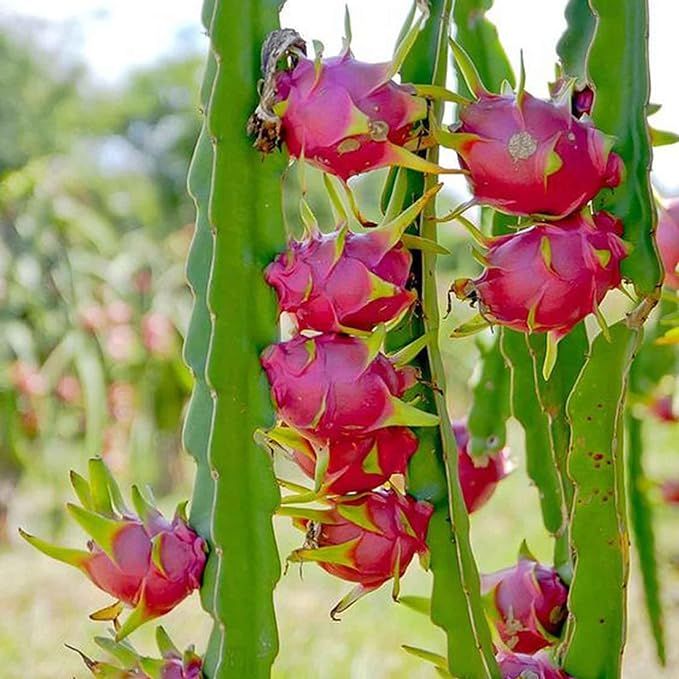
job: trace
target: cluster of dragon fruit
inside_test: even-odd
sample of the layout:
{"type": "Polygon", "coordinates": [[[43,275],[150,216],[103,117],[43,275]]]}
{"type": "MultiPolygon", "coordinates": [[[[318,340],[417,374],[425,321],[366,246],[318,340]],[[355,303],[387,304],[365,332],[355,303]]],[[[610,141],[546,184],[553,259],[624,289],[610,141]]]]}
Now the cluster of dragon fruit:
{"type": "MultiPolygon", "coordinates": [[[[451,427],[458,447],[458,477],[466,509],[471,514],[485,505],[512,467],[508,449],[471,456],[467,423],[446,421],[421,407],[415,395],[421,379],[416,358],[435,339],[424,337],[390,354],[385,347],[386,334],[420,309],[411,248],[428,246],[406,232],[432,203],[441,186],[433,187],[400,214],[388,214],[379,225],[365,221],[347,184],[348,178],[375,169],[394,166],[427,173],[464,173],[476,203],[519,218],[515,233],[486,237],[456,211],[486,250],[477,257],[485,266],[480,276],[454,281],[453,292],[476,305],[483,320],[524,333],[544,333],[551,348],[590,313],[604,323],[599,306],[608,292],[621,284],[620,264],[628,252],[619,218],[591,207],[593,197],[621,182],[622,164],[608,140],[587,117],[593,98],[591,90],[574,92],[572,83],[559,82],[550,101],[534,98],[523,89],[487,92],[467,55],[453,42],[455,56],[474,99],[457,96],[459,124],[444,130],[429,116],[435,89],[394,82],[399,63],[369,64],[355,60],[347,43],[340,57],[307,59],[305,45],[296,31],[284,30],[271,35],[263,47],[264,80],[260,104],[249,125],[260,150],[270,151],[284,143],[290,156],[324,171],[338,222],[322,230],[304,198],[300,202],[304,236],[292,240],[265,270],[265,279],[275,292],[286,337],[260,355],[276,412],[275,426],[258,434],[272,451],[282,451],[310,481],[311,487],[280,480],[294,494],[283,497],[280,514],[291,517],[305,535],[303,545],[288,557],[291,562],[312,562],[355,586],[330,612],[334,618],[363,596],[390,581],[397,600],[403,575],[416,554],[427,567],[427,531],[435,506],[408,494],[408,465],[420,444],[418,432],[427,427],[451,427]],[[455,149],[462,169],[448,171],[417,154],[435,143],[455,149]],[[366,228],[351,230],[350,213],[366,228]],[[349,211],[335,187],[347,190],[349,211]]],[[[23,532],[25,539],[44,553],[77,568],[115,601],[90,617],[113,623],[112,636],[95,640],[116,664],[80,656],[94,675],[125,679],[199,679],[202,660],[191,650],[180,653],[162,628],[158,628],[159,659],[139,655],[126,639],[141,624],[166,614],[200,586],[208,545],[187,523],[183,505],[169,522],[142,491],[133,486],[131,510],[102,459],[92,459],[87,480],[73,471],[70,478],[80,504],[68,504],[68,512],[90,536],[85,551],[59,547],[23,532]],[[121,623],[120,617],[125,606],[133,610],[121,623]]],[[[539,563],[524,544],[517,563],[480,579],[503,678],[566,679],[551,655],[567,615],[568,586],[553,567],[539,563]]],[[[659,232],[669,285],[677,289],[677,223],[668,211],[659,232]]]]}
{"type": "MultiPolygon", "coordinates": [[[[627,254],[620,221],[607,212],[592,212],[589,203],[600,190],[616,186],[621,180],[622,160],[611,151],[612,143],[584,115],[592,100],[563,82],[553,100],[542,101],[523,91],[494,94],[484,89],[467,55],[452,45],[475,99],[460,104],[458,127],[444,131],[428,118],[433,90],[394,82],[395,64],[368,64],[355,60],[347,43],[340,57],[307,59],[304,43],[293,30],[273,33],[264,47],[265,80],[260,105],[250,125],[258,148],[268,151],[284,144],[291,157],[315,166],[348,191],[350,210],[367,229],[351,231],[345,210],[339,223],[322,231],[303,198],[301,211],[306,230],[301,240],[292,239],[264,272],[291,336],[263,351],[261,360],[270,384],[278,424],[265,434],[271,450],[280,450],[314,481],[313,488],[281,482],[296,493],[283,499],[282,509],[306,535],[303,546],[290,554],[289,561],[313,561],[334,576],[356,584],[331,612],[333,618],[364,595],[390,581],[397,600],[400,579],[416,553],[427,565],[427,528],[435,507],[408,495],[408,462],[418,449],[418,429],[427,426],[452,427],[458,447],[458,477],[468,513],[484,505],[511,468],[508,449],[471,457],[466,422],[447,423],[409,403],[410,390],[421,378],[412,362],[426,341],[390,355],[384,349],[385,335],[408,315],[418,313],[418,295],[411,271],[413,259],[406,231],[441,187],[433,188],[399,216],[391,215],[378,225],[365,221],[346,183],[351,176],[393,165],[423,172],[464,172],[477,203],[521,218],[531,224],[503,237],[486,237],[471,226],[486,248],[481,276],[454,282],[453,291],[476,304],[484,320],[524,332],[547,333],[553,346],[591,312],[601,319],[599,305],[608,291],[621,284],[620,262],[627,254]],[[428,144],[442,143],[457,150],[462,170],[445,170],[415,153],[428,144]],[[323,508],[289,507],[294,502],[315,502],[323,508]]],[[[567,616],[567,586],[553,567],[541,564],[523,547],[516,565],[482,577],[482,588],[494,634],[498,663],[504,677],[565,678],[550,655],[567,616]]]]}

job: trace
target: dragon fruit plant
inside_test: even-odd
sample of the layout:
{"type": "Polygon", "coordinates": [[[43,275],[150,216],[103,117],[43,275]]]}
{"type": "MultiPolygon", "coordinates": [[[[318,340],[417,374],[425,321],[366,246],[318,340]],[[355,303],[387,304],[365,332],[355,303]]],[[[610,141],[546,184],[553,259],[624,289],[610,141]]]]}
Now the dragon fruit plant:
{"type": "Polygon", "coordinates": [[[188,526],[183,505],[179,506],[172,521],[168,521],[137,487],[132,487],[132,501],[136,513],[128,508],[115,481],[101,459],[95,458],[89,462],[89,480],[71,471],[71,482],[81,505],[67,504],[68,512],[90,537],[85,551],[53,545],[22,531],[22,535],[28,542],[48,556],[78,568],[99,588],[114,597],[114,604],[92,614],[94,620],[113,620],[116,624],[116,639],[123,639],[144,623],[168,613],[199,587],[206,560],[207,544],[188,526]],[[124,605],[134,609],[121,625],[117,622],[124,605]]]}
{"type": "MultiPolygon", "coordinates": [[[[288,561],[317,563],[330,575],[355,585],[331,612],[334,618],[365,594],[390,582],[398,600],[402,577],[416,554],[432,575],[432,594],[417,604],[445,634],[445,656],[409,647],[410,653],[435,663],[440,675],[472,679],[618,679],[624,646],[629,558],[628,509],[644,572],[645,596],[659,658],[664,659],[662,615],[638,421],[625,408],[628,386],[645,384],[633,370],[645,323],[658,301],[662,275],[654,237],[656,214],[649,181],[650,149],[647,3],[639,0],[569,0],[566,33],[558,45],[560,81],[550,102],[536,99],[518,83],[487,14],[490,0],[416,0],[391,63],[363,64],[350,53],[350,25],[339,57],[310,59],[299,33],[278,27],[279,0],[251,0],[245,13],[240,2],[205,0],[203,18],[211,47],[201,97],[204,120],[188,179],[198,214],[187,270],[195,301],[184,354],[195,379],[183,440],[198,466],[189,522],[181,507],[170,522],[133,486],[131,512],[101,459],[90,461],[89,480],[71,474],[79,504],[67,509],[91,537],[87,550],[66,549],[23,534],[38,550],[79,569],[116,602],[92,617],[115,622],[115,640],[98,640],[118,665],[82,658],[95,676],[137,679],[235,679],[269,677],[278,647],[273,591],[281,572],[272,519],[275,514],[291,518],[306,538],[288,561]],[[484,233],[455,211],[485,249],[480,276],[456,280],[452,291],[479,306],[477,326],[500,325],[496,343],[481,358],[481,380],[467,424],[451,423],[445,373],[440,347],[439,227],[436,202],[441,172],[466,174],[475,202],[484,207],[484,233]],[[514,414],[525,432],[526,463],[554,549],[553,567],[523,553],[516,565],[481,578],[470,540],[470,514],[483,505],[509,470],[505,441],[509,414],[514,414]],[[181,653],[160,633],[161,660],[140,656],[124,639],[142,623],[172,610],[196,588],[214,624],[204,657],[181,653]],[[279,181],[290,158],[322,170],[337,223],[322,233],[303,196],[298,196],[305,233],[301,239],[286,238],[279,181]],[[347,183],[352,176],[387,167],[380,226],[351,231],[348,211],[368,226],[347,183]],[[621,286],[636,303],[622,320],[608,328],[599,306],[609,291],[621,286]],[[282,450],[314,484],[312,489],[275,478],[272,452],[282,450]],[[445,89],[452,28],[457,37],[452,46],[464,95],[445,89]],[[457,150],[462,169],[445,171],[439,162],[439,143],[457,150]],[[594,313],[603,332],[589,342],[582,321],[594,313]],[[444,123],[444,101],[457,103],[457,124],[444,123]],[[265,159],[260,154],[284,146],[288,152],[265,159]],[[629,455],[623,454],[624,422],[628,428],[629,455]],[[120,625],[118,619],[124,605],[133,611],[120,625]]],[[[660,243],[671,287],[676,261],[669,221],[660,243]]],[[[163,354],[161,326],[145,338],[163,354]]]]}
{"type": "Polygon", "coordinates": [[[164,628],[159,626],[156,631],[156,641],[162,657],[156,658],[140,655],[128,641],[117,642],[108,637],[95,637],[95,643],[114,659],[115,665],[105,661],[93,660],[77,649],[72,649],[79,654],[86,666],[95,677],[103,677],[107,679],[202,679],[202,661],[192,646],[182,653],[173,643],[164,628]]]}

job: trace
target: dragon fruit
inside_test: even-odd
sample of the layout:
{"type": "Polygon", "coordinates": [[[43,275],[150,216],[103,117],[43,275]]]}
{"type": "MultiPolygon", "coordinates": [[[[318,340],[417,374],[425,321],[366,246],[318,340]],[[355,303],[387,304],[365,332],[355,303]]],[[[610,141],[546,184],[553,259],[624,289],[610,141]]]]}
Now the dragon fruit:
{"type": "MultiPolygon", "coordinates": [[[[344,495],[354,492],[365,492],[385,484],[393,474],[405,474],[408,462],[418,447],[418,440],[412,431],[404,427],[388,427],[363,436],[339,438],[326,443],[328,459],[327,467],[319,490],[321,494],[344,495]]],[[[281,446],[310,478],[315,478],[319,453],[319,445],[310,441],[295,431],[286,427],[277,427],[266,434],[271,441],[281,446]]]]}
{"type": "Polygon", "coordinates": [[[288,560],[295,562],[315,561],[331,575],[359,584],[332,611],[333,617],[344,610],[362,596],[394,578],[394,597],[398,597],[398,582],[416,553],[426,559],[428,553],[425,539],[433,508],[428,502],[414,500],[391,489],[381,489],[362,495],[336,499],[328,510],[308,510],[308,517],[303,516],[306,510],[297,510],[295,525],[306,532],[306,540],[303,548],[293,551],[288,560]]]}
{"type": "Polygon", "coordinates": [[[669,505],[679,505],[679,479],[667,479],[660,484],[659,489],[663,502],[669,505]]]}
{"type": "Polygon", "coordinates": [[[659,211],[659,218],[656,236],[659,252],[665,271],[664,285],[679,291],[679,200],[673,200],[664,208],[659,211]]]}
{"type": "MultiPolygon", "coordinates": [[[[441,172],[442,168],[413,153],[423,146],[424,123],[428,115],[428,103],[415,86],[395,83],[392,79],[408,51],[400,49],[393,62],[376,64],[360,62],[352,56],[348,39],[340,56],[313,60],[306,58],[306,44],[294,30],[286,29],[270,34],[262,48],[262,68],[264,76],[260,102],[248,125],[249,132],[256,137],[255,147],[268,153],[284,142],[292,158],[304,159],[315,166],[346,181],[354,175],[386,166],[400,166],[427,172],[441,172]],[[287,66],[281,70],[278,66],[285,61],[287,66]]],[[[420,25],[417,21],[413,29],[418,30],[420,25]]]]}
{"type": "Polygon", "coordinates": [[[458,448],[458,470],[460,483],[467,511],[471,513],[482,507],[492,496],[499,482],[507,476],[512,470],[513,466],[509,457],[509,449],[505,448],[497,453],[472,458],[468,453],[469,433],[465,421],[455,421],[452,426],[458,448]]]}
{"type": "Polygon", "coordinates": [[[459,113],[460,123],[453,133],[441,135],[441,142],[457,151],[462,167],[466,170],[473,195],[477,202],[513,215],[538,215],[561,218],[577,210],[589,202],[603,187],[616,187],[620,182],[623,165],[619,156],[611,151],[613,141],[598,130],[588,121],[574,117],[571,111],[571,96],[562,96],[559,100],[545,101],[535,98],[520,88],[518,93],[494,94],[485,90],[478,77],[468,56],[456,44],[455,53],[462,71],[467,72],[470,88],[477,97],[476,101],[460,107],[459,113]]]}
{"type": "Polygon", "coordinates": [[[272,345],[263,352],[261,361],[270,383],[273,402],[282,421],[311,439],[322,441],[348,436],[362,436],[386,427],[397,426],[436,426],[439,417],[420,410],[400,399],[404,392],[415,383],[416,372],[410,367],[396,367],[380,350],[385,334],[377,331],[367,339],[332,333],[324,334],[309,338],[301,335],[287,342],[272,345]]]}
{"type": "Polygon", "coordinates": [[[140,655],[130,644],[124,641],[117,643],[106,637],[95,637],[95,643],[117,661],[115,665],[105,662],[93,660],[77,649],[69,647],[80,655],[87,667],[94,676],[109,679],[202,679],[202,661],[192,646],[183,653],[178,650],[162,627],[156,629],[156,639],[163,658],[158,659],[140,655]]]}
{"type": "Polygon", "coordinates": [[[573,215],[557,222],[540,223],[514,234],[487,239],[488,250],[481,258],[487,268],[476,280],[460,279],[454,282],[453,289],[459,298],[478,302],[481,315],[491,323],[496,323],[524,332],[549,332],[555,344],[587,315],[594,312],[601,321],[598,307],[607,292],[621,283],[620,262],[627,254],[627,246],[621,238],[622,223],[607,212],[599,212],[590,219],[585,213],[573,215]]]}
{"type": "Polygon", "coordinates": [[[496,660],[502,673],[503,679],[573,679],[562,670],[554,667],[548,654],[544,650],[533,655],[521,653],[514,653],[503,651],[499,651],[496,656],[496,660]]]}
{"type": "Polygon", "coordinates": [[[482,590],[488,606],[491,618],[494,622],[501,639],[510,650],[522,653],[532,653],[552,644],[555,637],[559,633],[567,614],[566,604],[568,591],[555,570],[539,563],[524,548],[516,565],[482,577],[482,590]]]}
{"type": "Polygon", "coordinates": [[[406,287],[409,278],[412,259],[410,252],[398,241],[393,243],[389,233],[378,229],[364,233],[353,233],[344,228],[329,234],[314,233],[304,240],[291,242],[288,249],[277,257],[265,270],[265,279],[276,291],[280,309],[294,315],[299,328],[330,332],[337,332],[347,329],[370,331],[377,325],[398,319],[415,301],[416,293],[406,287]]]}
{"type": "Polygon", "coordinates": [[[93,458],[89,466],[90,482],[75,472],[70,473],[73,487],[82,505],[68,504],[67,509],[79,525],[91,536],[87,551],[58,547],[21,531],[22,536],[31,544],[47,555],[78,568],[98,587],[116,598],[115,604],[93,614],[92,618],[100,620],[117,619],[124,604],[134,609],[117,632],[117,639],[122,639],[143,623],[169,612],[199,586],[206,560],[207,544],[188,525],[181,504],[171,523],[133,485],[132,498],[136,514],[127,509],[118,487],[101,459],[93,458]]]}

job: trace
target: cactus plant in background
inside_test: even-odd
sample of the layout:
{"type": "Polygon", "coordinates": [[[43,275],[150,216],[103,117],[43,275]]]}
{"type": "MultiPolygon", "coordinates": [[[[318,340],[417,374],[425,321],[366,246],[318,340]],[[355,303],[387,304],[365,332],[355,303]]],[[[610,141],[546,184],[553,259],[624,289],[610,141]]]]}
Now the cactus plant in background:
{"type": "MultiPolygon", "coordinates": [[[[641,564],[646,604],[660,662],[664,662],[662,607],[639,409],[672,423],[670,384],[677,367],[676,349],[662,332],[676,317],[676,229],[672,203],[662,214],[656,243],[656,210],[649,179],[652,139],[668,138],[650,130],[646,0],[570,0],[550,102],[526,93],[523,67],[517,84],[494,27],[485,16],[490,0],[416,0],[392,59],[383,65],[360,62],[351,53],[351,26],[347,12],[344,49],[338,57],[307,56],[307,43],[294,29],[278,29],[279,1],[253,0],[247,10],[227,0],[205,0],[203,18],[211,43],[202,96],[204,119],[188,182],[198,213],[187,271],[195,302],[184,355],[196,381],[183,436],[198,467],[190,523],[181,507],[170,523],[135,486],[131,512],[103,460],[91,460],[88,480],[73,472],[72,483],[81,505],[68,510],[91,537],[88,552],[61,548],[24,533],[29,542],[50,556],[77,567],[117,602],[91,617],[115,622],[114,640],[96,639],[118,665],[81,657],[95,676],[148,679],[263,679],[270,676],[278,647],[273,591],[281,571],[272,522],[274,514],[289,518],[305,536],[287,563],[315,562],[330,576],[355,585],[329,613],[335,619],[363,596],[391,582],[393,599],[427,614],[446,639],[444,654],[405,645],[408,653],[434,664],[438,675],[463,679],[615,679],[622,676],[629,569],[628,513],[641,564]],[[470,538],[470,515],[486,503],[512,468],[506,441],[510,413],[524,430],[526,471],[536,487],[544,527],[553,543],[553,561],[538,561],[523,544],[517,563],[481,576],[470,538]],[[203,658],[177,650],[160,629],[161,660],[139,655],[124,639],[144,622],[170,611],[197,587],[214,625],[203,658]],[[441,344],[455,348],[489,326],[498,326],[496,336],[482,341],[473,401],[466,421],[451,421],[449,407],[458,403],[446,380],[441,344]],[[477,276],[441,281],[436,261],[451,254],[438,242],[441,229],[456,229],[460,221],[482,249],[462,258],[462,267],[484,266],[477,276]],[[385,174],[377,223],[367,219],[348,179],[381,168],[385,174]],[[478,314],[447,337],[440,336],[443,288],[478,307],[478,314]],[[465,174],[473,198],[446,215],[441,212],[439,174],[465,174]],[[430,596],[401,596],[401,580],[416,555],[431,574],[430,596]],[[325,229],[312,211],[308,178],[320,175],[334,221],[325,229]],[[618,288],[623,319],[610,323],[603,302],[618,288]],[[280,452],[292,465],[294,479],[275,478],[274,461],[280,452]],[[456,150],[461,169],[443,169],[438,145],[456,150]],[[291,225],[281,211],[281,193],[300,209],[291,225]],[[457,65],[459,94],[446,88],[448,61],[457,65]],[[282,181],[287,161],[299,169],[299,187],[282,181]],[[463,214],[473,203],[482,208],[480,226],[463,214]],[[599,327],[588,335],[584,321],[592,313],[599,327]],[[134,609],[120,626],[118,618],[124,604],[134,609]],[[445,101],[456,105],[453,121],[446,118],[445,101]],[[288,153],[259,157],[284,147],[288,153]]],[[[106,334],[109,353],[133,352],[125,304],[82,313],[83,331],[106,334]]],[[[154,357],[167,357],[175,339],[165,318],[150,312],[142,321],[142,345],[154,357]]],[[[38,371],[18,364],[13,379],[28,401],[44,389],[38,371]]],[[[112,410],[125,419],[125,384],[110,394],[112,410]]],[[[58,390],[64,402],[82,398],[74,384],[65,379],[58,390]]],[[[676,489],[666,480],[660,491],[670,503],[676,489]]]]}

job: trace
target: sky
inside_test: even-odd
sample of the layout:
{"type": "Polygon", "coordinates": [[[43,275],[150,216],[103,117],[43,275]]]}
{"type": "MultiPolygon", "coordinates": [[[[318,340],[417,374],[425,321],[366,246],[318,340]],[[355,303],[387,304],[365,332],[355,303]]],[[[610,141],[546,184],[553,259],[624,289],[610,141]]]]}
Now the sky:
{"type": "MultiPolygon", "coordinates": [[[[57,23],[67,23],[74,27],[71,50],[82,56],[97,78],[113,82],[121,78],[129,68],[146,64],[176,48],[179,43],[201,45],[205,40],[199,23],[202,0],[0,0],[0,18],[11,18],[15,15],[27,16],[57,23]]],[[[348,4],[352,17],[354,54],[366,61],[387,60],[412,0],[287,0],[282,16],[282,25],[296,28],[308,39],[315,38],[324,42],[328,56],[339,50],[343,31],[344,5],[348,4]]],[[[546,96],[546,84],[552,77],[555,58],[554,47],[564,27],[563,9],[567,0],[496,0],[488,16],[498,27],[501,39],[514,65],[518,65],[519,53],[523,49],[527,72],[527,88],[538,96],[546,96]]],[[[679,89],[676,77],[676,28],[679,24],[679,2],[675,0],[651,0],[651,49],[652,101],[664,106],[653,119],[654,126],[679,132],[679,89]]],[[[656,150],[654,165],[657,183],[665,193],[679,193],[679,145],[656,150]]]]}

